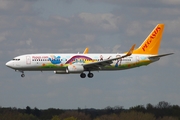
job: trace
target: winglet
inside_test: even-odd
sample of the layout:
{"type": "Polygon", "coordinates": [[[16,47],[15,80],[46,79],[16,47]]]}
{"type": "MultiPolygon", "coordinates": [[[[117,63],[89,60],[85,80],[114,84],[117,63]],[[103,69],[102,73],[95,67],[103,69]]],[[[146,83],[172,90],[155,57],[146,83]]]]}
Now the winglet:
{"type": "Polygon", "coordinates": [[[133,52],[136,44],[135,43],[127,53],[126,56],[130,56],[133,52]]]}
{"type": "Polygon", "coordinates": [[[88,46],[84,51],[83,54],[87,54],[89,50],[88,46]]]}

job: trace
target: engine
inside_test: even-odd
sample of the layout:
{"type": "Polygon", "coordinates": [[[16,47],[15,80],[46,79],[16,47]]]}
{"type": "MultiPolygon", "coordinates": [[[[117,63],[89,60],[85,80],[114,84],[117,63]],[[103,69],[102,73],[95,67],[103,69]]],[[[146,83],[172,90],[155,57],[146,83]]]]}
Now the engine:
{"type": "Polygon", "coordinates": [[[82,73],[84,71],[84,67],[81,65],[78,64],[74,65],[69,65],[66,70],[67,73],[82,73]]]}

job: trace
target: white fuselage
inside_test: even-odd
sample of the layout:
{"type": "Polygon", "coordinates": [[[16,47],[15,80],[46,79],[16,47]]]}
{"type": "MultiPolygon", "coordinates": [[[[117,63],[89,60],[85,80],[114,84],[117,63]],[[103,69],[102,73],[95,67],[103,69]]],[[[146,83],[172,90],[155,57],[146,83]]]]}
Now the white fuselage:
{"type": "MultiPolygon", "coordinates": [[[[100,61],[108,59],[114,58],[125,55],[123,54],[55,54],[51,53],[53,54],[28,54],[15,57],[14,59],[6,63],[7,66],[13,69],[21,71],[48,71],[65,70],[67,66],[74,64],[82,64],[100,61]]],[[[109,65],[111,66],[105,66],[98,70],[120,70],[132,68],[137,67],[144,65],[147,65],[152,62],[155,62],[150,60],[147,58],[151,55],[146,55],[134,54],[132,55],[118,60],[114,60],[112,64],[109,65]]]]}

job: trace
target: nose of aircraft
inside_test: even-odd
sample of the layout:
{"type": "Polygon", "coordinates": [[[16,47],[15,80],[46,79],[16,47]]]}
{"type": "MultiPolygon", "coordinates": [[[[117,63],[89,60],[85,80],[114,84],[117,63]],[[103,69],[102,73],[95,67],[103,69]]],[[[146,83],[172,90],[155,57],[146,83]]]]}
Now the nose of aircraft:
{"type": "Polygon", "coordinates": [[[10,61],[6,63],[7,68],[8,67],[12,67],[12,62],[10,61]]]}

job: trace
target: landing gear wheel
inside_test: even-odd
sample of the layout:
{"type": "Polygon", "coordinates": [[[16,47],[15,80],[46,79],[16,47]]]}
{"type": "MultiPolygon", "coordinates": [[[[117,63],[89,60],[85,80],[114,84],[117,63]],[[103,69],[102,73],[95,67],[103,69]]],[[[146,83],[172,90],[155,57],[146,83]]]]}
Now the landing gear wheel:
{"type": "Polygon", "coordinates": [[[93,73],[88,73],[88,77],[91,78],[94,76],[93,73]]]}
{"type": "Polygon", "coordinates": [[[25,74],[21,74],[21,77],[25,77],[25,74]]]}
{"type": "Polygon", "coordinates": [[[85,78],[86,76],[86,74],[85,73],[81,73],[80,76],[81,78],[85,78]]]}

